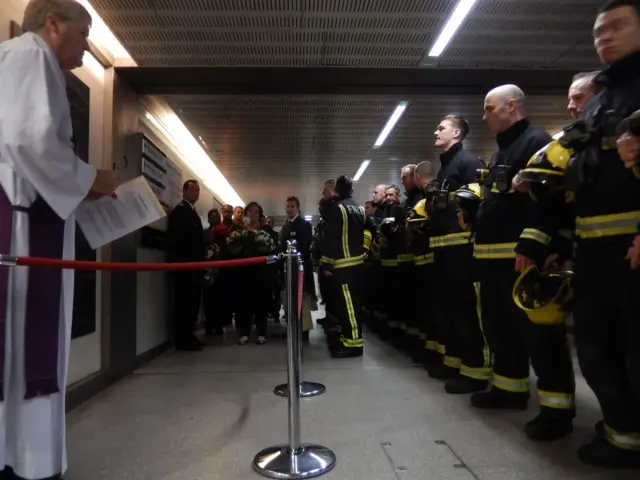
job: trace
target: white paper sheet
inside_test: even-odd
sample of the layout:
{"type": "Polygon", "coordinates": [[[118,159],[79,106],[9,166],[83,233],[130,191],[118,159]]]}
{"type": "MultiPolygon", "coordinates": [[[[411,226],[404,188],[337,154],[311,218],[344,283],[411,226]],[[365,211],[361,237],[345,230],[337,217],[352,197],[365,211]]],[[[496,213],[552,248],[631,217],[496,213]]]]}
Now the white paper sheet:
{"type": "Polygon", "coordinates": [[[76,214],[76,220],[92,249],[96,249],[133,232],[166,216],[166,213],[153,191],[144,177],[140,176],[121,185],[116,191],[118,198],[105,197],[92,201],[86,201],[81,204],[76,214]]]}

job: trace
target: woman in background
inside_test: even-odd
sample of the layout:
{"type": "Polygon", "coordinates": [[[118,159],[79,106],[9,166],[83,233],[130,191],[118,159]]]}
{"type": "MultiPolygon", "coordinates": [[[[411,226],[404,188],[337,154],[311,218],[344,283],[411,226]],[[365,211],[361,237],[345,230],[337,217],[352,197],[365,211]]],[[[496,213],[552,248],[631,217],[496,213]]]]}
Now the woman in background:
{"type": "MultiPolygon", "coordinates": [[[[239,330],[240,336],[238,344],[245,345],[249,340],[252,328],[252,319],[255,324],[258,344],[263,346],[266,342],[267,319],[272,301],[272,293],[273,271],[269,265],[253,265],[234,269],[234,283],[236,290],[236,326],[239,330]]],[[[258,257],[273,254],[276,250],[276,246],[270,234],[262,229],[260,219],[263,214],[263,208],[256,202],[250,202],[244,209],[245,218],[242,223],[237,223],[232,226],[228,241],[228,245],[231,256],[237,259],[258,257]]]]}

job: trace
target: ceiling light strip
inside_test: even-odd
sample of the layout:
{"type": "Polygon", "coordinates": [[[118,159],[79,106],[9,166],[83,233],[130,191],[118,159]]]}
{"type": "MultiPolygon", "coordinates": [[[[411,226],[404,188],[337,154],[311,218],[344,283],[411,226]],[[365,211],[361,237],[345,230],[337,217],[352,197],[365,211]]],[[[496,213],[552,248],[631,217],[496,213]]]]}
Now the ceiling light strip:
{"type": "Polygon", "coordinates": [[[364,160],[359,167],[353,178],[354,183],[355,182],[359,181],[359,180],[366,170],[371,162],[371,160],[364,160]]]}
{"type": "Polygon", "coordinates": [[[381,147],[401,117],[408,106],[408,102],[404,101],[397,106],[384,127],[380,133],[374,144],[374,148],[378,148],[381,147]]]}
{"type": "Polygon", "coordinates": [[[181,162],[190,169],[201,179],[202,183],[225,203],[237,206],[244,206],[245,204],[207,154],[186,127],[174,113],[167,113],[160,118],[147,111],[146,117],[167,139],[181,156],[181,162]]]}
{"type": "Polygon", "coordinates": [[[460,0],[429,52],[428,57],[439,57],[448,45],[470,12],[477,0],[460,0]]]}

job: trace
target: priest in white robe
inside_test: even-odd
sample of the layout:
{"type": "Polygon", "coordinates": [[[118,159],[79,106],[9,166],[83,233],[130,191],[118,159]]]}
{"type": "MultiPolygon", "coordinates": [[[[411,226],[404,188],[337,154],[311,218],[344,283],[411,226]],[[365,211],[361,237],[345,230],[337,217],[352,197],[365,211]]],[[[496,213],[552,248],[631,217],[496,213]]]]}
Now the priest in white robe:
{"type": "MultiPolygon", "coordinates": [[[[74,211],[83,200],[113,194],[118,182],[116,171],[96,170],[76,157],[72,143],[72,126],[63,70],[72,70],[82,65],[92,18],[85,8],[73,0],[31,0],[25,10],[22,36],[0,44],[0,253],[21,256],[37,256],[74,259],[75,231],[74,211]]],[[[65,394],[71,337],[74,284],[74,272],[69,270],[13,268],[0,266],[0,412],[0,471],[4,468],[3,479],[24,480],[58,479],[67,469],[65,437],[65,394]]]]}

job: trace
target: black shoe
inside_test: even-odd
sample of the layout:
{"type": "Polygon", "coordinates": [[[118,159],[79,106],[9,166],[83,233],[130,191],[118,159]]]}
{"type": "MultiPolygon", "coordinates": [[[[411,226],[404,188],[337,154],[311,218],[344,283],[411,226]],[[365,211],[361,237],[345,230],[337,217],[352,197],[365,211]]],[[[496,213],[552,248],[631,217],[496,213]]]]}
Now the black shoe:
{"type": "Polygon", "coordinates": [[[308,343],[309,343],[310,339],[310,332],[308,331],[303,331],[302,336],[302,338],[303,342],[308,343]]]}
{"type": "Polygon", "coordinates": [[[579,459],[586,464],[599,467],[619,469],[636,469],[640,470],[640,451],[634,450],[627,450],[616,447],[600,437],[596,437],[589,443],[579,448],[577,454],[579,459]]]}
{"type": "Polygon", "coordinates": [[[344,358],[361,357],[363,354],[363,348],[347,348],[343,346],[337,346],[331,349],[331,358],[344,358]]]}
{"type": "Polygon", "coordinates": [[[485,391],[488,386],[488,380],[482,380],[476,379],[462,375],[457,375],[457,376],[449,380],[445,383],[445,391],[450,394],[466,394],[485,391]]]}
{"type": "Polygon", "coordinates": [[[564,437],[570,434],[573,430],[573,419],[575,416],[575,410],[564,410],[541,407],[540,413],[532,420],[527,423],[525,427],[525,432],[527,436],[533,440],[540,441],[553,441],[564,437]]]}
{"type": "Polygon", "coordinates": [[[517,393],[501,390],[493,387],[489,392],[476,393],[472,395],[471,400],[472,405],[476,408],[483,409],[514,410],[526,410],[528,405],[529,393],[517,393]]]}
{"type": "Polygon", "coordinates": [[[427,369],[429,376],[435,379],[444,380],[448,380],[456,377],[459,373],[459,369],[447,366],[441,363],[437,363],[427,367],[427,369]]]}

